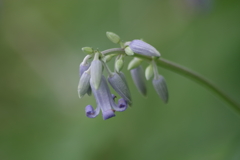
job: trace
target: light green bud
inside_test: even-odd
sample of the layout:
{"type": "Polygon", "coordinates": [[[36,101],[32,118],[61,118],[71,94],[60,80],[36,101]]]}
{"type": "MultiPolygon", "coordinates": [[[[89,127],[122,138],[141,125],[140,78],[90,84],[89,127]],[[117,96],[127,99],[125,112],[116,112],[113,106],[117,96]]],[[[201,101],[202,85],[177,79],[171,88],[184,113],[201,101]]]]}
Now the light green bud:
{"type": "Polygon", "coordinates": [[[113,42],[113,43],[117,43],[116,44],[120,42],[120,37],[116,34],[112,32],[106,32],[106,34],[109,40],[113,42]]]}
{"type": "Polygon", "coordinates": [[[117,55],[118,54],[111,54],[109,55],[105,56],[101,59],[105,62],[109,62],[113,57],[117,55]]]}
{"type": "Polygon", "coordinates": [[[96,90],[97,89],[98,89],[101,82],[101,79],[103,70],[102,70],[103,68],[102,63],[99,59],[99,53],[96,53],[94,59],[91,64],[91,76],[92,82],[96,90]]]}
{"type": "Polygon", "coordinates": [[[125,53],[129,56],[135,55],[134,54],[134,53],[128,45],[124,50],[125,50],[125,53]]]}
{"type": "Polygon", "coordinates": [[[120,59],[116,60],[115,65],[115,70],[118,72],[120,72],[123,67],[124,62],[123,61],[121,57],[120,59]]]}
{"type": "Polygon", "coordinates": [[[145,76],[147,80],[150,80],[152,77],[154,73],[153,70],[153,65],[151,64],[146,68],[145,72],[145,76]]]}
{"type": "Polygon", "coordinates": [[[92,54],[94,52],[92,48],[90,47],[84,47],[83,46],[82,51],[88,54],[92,54]]]}
{"type": "Polygon", "coordinates": [[[130,62],[128,65],[128,70],[131,70],[139,66],[143,60],[139,58],[136,58],[136,57],[131,61],[130,62]]]}

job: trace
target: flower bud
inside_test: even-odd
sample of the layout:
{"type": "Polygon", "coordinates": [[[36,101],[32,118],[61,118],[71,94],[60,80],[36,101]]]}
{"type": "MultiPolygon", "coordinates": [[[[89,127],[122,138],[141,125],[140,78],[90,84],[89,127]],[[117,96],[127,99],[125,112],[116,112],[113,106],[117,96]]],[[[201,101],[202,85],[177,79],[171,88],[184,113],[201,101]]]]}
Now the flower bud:
{"type": "Polygon", "coordinates": [[[136,56],[133,60],[132,59],[128,65],[128,70],[131,70],[139,66],[143,60],[139,58],[136,58],[136,56]]]}
{"type": "Polygon", "coordinates": [[[88,91],[89,93],[90,83],[90,75],[88,71],[85,71],[82,75],[79,82],[78,88],[78,92],[79,98],[82,98],[88,91]]]}
{"type": "Polygon", "coordinates": [[[102,58],[103,61],[105,62],[109,62],[113,57],[117,55],[118,54],[109,54],[111,55],[107,55],[102,58]]]}
{"type": "Polygon", "coordinates": [[[127,83],[126,85],[126,81],[122,79],[122,78],[119,74],[115,72],[116,73],[114,73],[111,75],[109,75],[108,80],[108,81],[114,90],[126,101],[127,101],[127,102],[130,106],[132,102],[131,101],[131,96],[127,83]]]}
{"type": "Polygon", "coordinates": [[[112,32],[106,32],[106,34],[109,40],[113,42],[113,43],[117,43],[116,44],[120,42],[120,37],[116,34],[112,32]]]}
{"type": "Polygon", "coordinates": [[[92,54],[94,52],[92,48],[90,47],[84,47],[83,46],[82,51],[88,54],[92,54]]]}
{"type": "Polygon", "coordinates": [[[82,74],[87,70],[89,70],[87,69],[91,66],[90,65],[89,63],[84,63],[86,64],[81,63],[79,67],[79,76],[81,77],[82,74]]]}
{"type": "Polygon", "coordinates": [[[150,56],[159,57],[160,55],[160,54],[154,47],[147,43],[141,40],[133,40],[129,45],[129,46],[134,53],[146,56],[150,56]]]}
{"type": "Polygon", "coordinates": [[[146,96],[147,92],[147,89],[144,77],[144,72],[141,66],[138,66],[138,67],[131,70],[132,80],[133,78],[134,83],[139,91],[142,95],[146,96]]]}
{"type": "Polygon", "coordinates": [[[130,56],[134,55],[134,53],[128,45],[124,50],[127,55],[130,56]]]}
{"type": "Polygon", "coordinates": [[[99,59],[99,53],[96,53],[94,59],[91,64],[91,76],[92,82],[96,90],[97,89],[98,89],[99,86],[101,81],[102,73],[102,63],[99,59]]]}
{"type": "Polygon", "coordinates": [[[153,71],[153,67],[151,63],[146,69],[145,72],[145,76],[147,80],[151,79],[152,75],[153,77],[154,72],[153,71]]]}
{"type": "Polygon", "coordinates": [[[123,67],[124,62],[123,61],[121,58],[119,59],[117,59],[115,63],[115,70],[118,72],[120,72],[123,67]]]}
{"type": "Polygon", "coordinates": [[[156,75],[158,76],[155,76],[152,82],[155,89],[160,98],[166,103],[168,102],[168,91],[166,83],[164,77],[160,75],[156,75]]]}

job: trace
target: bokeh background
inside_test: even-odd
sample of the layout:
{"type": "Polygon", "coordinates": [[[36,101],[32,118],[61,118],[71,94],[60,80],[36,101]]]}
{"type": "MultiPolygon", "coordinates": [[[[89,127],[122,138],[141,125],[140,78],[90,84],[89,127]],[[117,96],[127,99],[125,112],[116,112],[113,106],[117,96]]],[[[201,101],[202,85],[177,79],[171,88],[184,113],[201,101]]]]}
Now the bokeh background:
{"type": "Polygon", "coordinates": [[[8,0],[0,2],[0,97],[0,160],[134,160],[156,159],[169,160],[240,160],[240,118],[229,109],[227,105],[209,91],[192,81],[170,71],[160,68],[159,72],[166,78],[170,94],[170,100],[168,104],[164,104],[158,97],[149,80],[147,98],[142,97],[137,91],[125,66],[124,71],[128,80],[134,103],[133,107],[104,122],[101,115],[93,119],[86,118],[84,109],[86,105],[91,104],[96,106],[93,96],[79,99],[77,93],[77,86],[79,78],[78,69],[80,63],[85,55],[80,49],[85,46],[90,46],[102,50],[117,47],[106,38],[105,31],[111,31],[120,35],[123,40],[132,40],[136,38],[142,38],[157,48],[165,59],[173,61],[196,71],[205,76],[228,93],[232,98],[240,102],[240,1],[210,0],[65,0],[8,0]]]}

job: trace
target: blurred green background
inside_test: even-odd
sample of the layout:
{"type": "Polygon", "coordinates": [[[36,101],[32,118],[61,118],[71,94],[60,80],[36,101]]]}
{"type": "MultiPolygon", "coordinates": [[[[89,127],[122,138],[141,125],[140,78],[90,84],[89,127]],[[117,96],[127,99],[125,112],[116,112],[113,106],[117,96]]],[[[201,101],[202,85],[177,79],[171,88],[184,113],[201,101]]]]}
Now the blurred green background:
{"type": "Polygon", "coordinates": [[[124,70],[128,80],[134,103],[133,107],[104,122],[101,115],[94,119],[90,119],[85,116],[85,106],[89,104],[96,106],[93,96],[79,99],[77,93],[77,86],[79,78],[78,69],[80,63],[85,55],[80,49],[85,46],[90,46],[102,50],[117,47],[106,38],[105,31],[111,31],[120,35],[123,40],[132,40],[136,38],[142,38],[160,51],[163,57],[196,71],[205,76],[239,102],[240,92],[240,17],[240,1],[210,0],[101,0],[8,0],[0,2],[0,73],[0,160],[128,160],[136,159],[141,160],[149,159],[176,160],[240,160],[240,118],[229,109],[225,104],[206,89],[191,81],[170,71],[160,68],[159,72],[166,78],[170,94],[170,100],[168,104],[164,104],[158,97],[149,80],[148,85],[148,98],[143,98],[137,91],[125,66],[124,70]]]}

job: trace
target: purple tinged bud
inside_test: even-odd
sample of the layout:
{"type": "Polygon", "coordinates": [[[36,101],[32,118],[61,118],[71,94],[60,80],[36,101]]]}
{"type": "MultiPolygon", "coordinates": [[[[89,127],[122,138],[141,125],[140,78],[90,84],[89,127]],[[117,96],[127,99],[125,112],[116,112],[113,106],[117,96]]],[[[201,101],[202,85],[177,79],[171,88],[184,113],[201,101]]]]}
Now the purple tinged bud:
{"type": "MultiPolygon", "coordinates": [[[[79,67],[79,75],[81,79],[82,74],[89,69],[90,65],[89,63],[81,63],[79,67]]],[[[89,85],[87,93],[90,97],[91,93],[91,88],[89,85]]],[[[80,84],[80,81],[79,82],[80,84]]]]}
{"type": "MultiPolygon", "coordinates": [[[[126,102],[131,105],[132,101],[131,103],[131,96],[127,83],[126,85],[126,80],[123,80],[121,76],[117,73],[116,72],[111,75],[109,75],[108,80],[108,81],[112,87],[126,102]]],[[[123,74],[122,76],[124,76],[123,74]]]]}
{"type": "Polygon", "coordinates": [[[133,40],[129,45],[129,46],[134,53],[146,56],[150,56],[159,57],[160,55],[160,54],[154,47],[147,43],[141,40],[133,40]]]}
{"type": "Polygon", "coordinates": [[[80,78],[79,84],[78,87],[78,92],[79,98],[82,98],[85,94],[89,92],[90,84],[90,76],[89,71],[85,71],[80,78]]]}
{"type": "Polygon", "coordinates": [[[87,69],[91,66],[90,65],[89,63],[84,64],[82,62],[79,67],[79,72],[80,78],[82,74],[87,70],[89,70],[87,69]]]}
{"type": "Polygon", "coordinates": [[[147,92],[147,88],[146,86],[144,72],[141,66],[138,66],[138,67],[131,70],[131,75],[134,82],[134,83],[139,91],[142,95],[146,96],[147,92]]]}
{"type": "Polygon", "coordinates": [[[168,102],[168,91],[166,83],[164,77],[160,75],[156,75],[158,76],[155,76],[152,82],[155,89],[160,98],[166,103],[168,102]]]}

